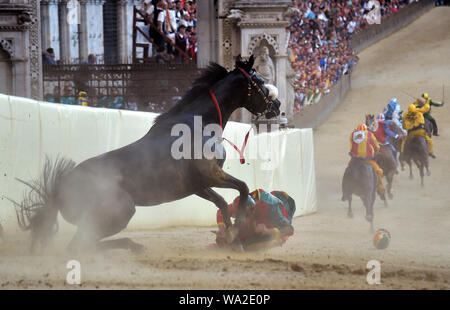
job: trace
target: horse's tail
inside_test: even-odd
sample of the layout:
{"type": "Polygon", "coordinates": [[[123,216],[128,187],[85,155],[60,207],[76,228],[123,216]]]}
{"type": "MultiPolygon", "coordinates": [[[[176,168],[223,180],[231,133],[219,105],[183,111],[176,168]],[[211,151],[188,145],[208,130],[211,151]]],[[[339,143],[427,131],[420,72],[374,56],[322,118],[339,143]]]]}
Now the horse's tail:
{"type": "Polygon", "coordinates": [[[47,244],[50,239],[58,230],[57,216],[59,208],[56,202],[57,191],[58,185],[64,175],[65,175],[75,167],[76,163],[71,160],[63,158],[58,156],[53,163],[47,156],[42,174],[39,179],[28,182],[17,178],[16,179],[27,186],[29,190],[25,191],[22,202],[18,203],[10,199],[9,200],[14,204],[18,222],[20,228],[24,231],[30,230],[32,239],[31,250],[33,251],[37,242],[43,247],[47,244]]]}

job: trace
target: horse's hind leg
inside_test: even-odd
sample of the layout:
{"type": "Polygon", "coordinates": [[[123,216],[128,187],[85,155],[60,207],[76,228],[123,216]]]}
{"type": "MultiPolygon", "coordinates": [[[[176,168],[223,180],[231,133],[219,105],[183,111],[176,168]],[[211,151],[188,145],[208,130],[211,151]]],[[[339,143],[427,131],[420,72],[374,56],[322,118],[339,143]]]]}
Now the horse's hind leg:
{"type": "Polygon", "coordinates": [[[409,160],[411,159],[407,160],[408,166],[409,164],[409,169],[410,173],[409,178],[411,180],[413,179],[412,166],[411,160],[409,160]]]}
{"type": "Polygon", "coordinates": [[[117,248],[128,249],[134,252],[141,252],[144,247],[126,238],[114,240],[100,241],[103,239],[116,234],[125,229],[135,212],[135,207],[134,202],[128,193],[119,187],[112,188],[107,194],[96,201],[97,205],[94,205],[87,209],[81,220],[77,223],[78,229],[76,234],[69,246],[70,249],[75,250],[85,249],[92,250],[101,250],[117,248]]]}
{"type": "Polygon", "coordinates": [[[393,181],[394,175],[395,172],[390,171],[386,176],[387,182],[387,190],[388,198],[392,200],[393,199],[392,188],[393,181]]]}
{"type": "Polygon", "coordinates": [[[419,170],[421,179],[421,186],[424,187],[424,167],[423,163],[418,160],[414,160],[419,170]]]}
{"type": "Polygon", "coordinates": [[[364,199],[364,202],[363,200],[366,210],[366,217],[365,217],[368,222],[370,222],[370,232],[374,232],[373,221],[374,216],[373,213],[373,208],[376,197],[376,192],[374,189],[369,196],[364,199]]]}
{"type": "Polygon", "coordinates": [[[347,215],[349,218],[353,218],[353,214],[351,205],[352,203],[352,196],[351,194],[348,198],[348,211],[347,215]]]}

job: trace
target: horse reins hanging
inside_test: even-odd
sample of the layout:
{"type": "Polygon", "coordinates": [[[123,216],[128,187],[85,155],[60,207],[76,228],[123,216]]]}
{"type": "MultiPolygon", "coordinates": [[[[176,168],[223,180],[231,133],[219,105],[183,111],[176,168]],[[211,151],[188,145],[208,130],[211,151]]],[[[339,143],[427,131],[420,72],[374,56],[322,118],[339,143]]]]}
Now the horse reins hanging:
{"type": "MultiPolygon", "coordinates": [[[[246,135],[241,149],[238,148],[234,143],[223,137],[221,138],[226,141],[239,153],[240,159],[240,163],[243,164],[245,163],[244,152],[248,139],[250,132],[252,128],[250,128],[246,135]]],[[[214,102],[219,116],[219,120],[220,126],[223,132],[223,130],[222,115],[219,104],[212,90],[209,90],[211,96],[214,102]]]]}
{"type": "MultiPolygon", "coordinates": [[[[221,138],[226,141],[239,153],[240,157],[240,163],[245,164],[244,151],[247,144],[250,132],[252,130],[252,126],[245,136],[243,144],[240,150],[234,143],[223,137],[221,138]]],[[[251,92],[252,86],[258,89],[258,93],[263,93],[260,87],[253,81],[248,73],[242,68],[238,67],[237,69],[241,71],[247,79],[249,83],[248,84],[248,97],[251,97],[251,92]]],[[[222,115],[218,101],[212,90],[210,88],[209,92],[212,99],[215,104],[219,117],[219,121],[221,129],[223,130],[222,115]]],[[[264,99],[266,104],[269,105],[269,100],[265,94],[264,99]]],[[[257,119],[260,117],[257,115],[257,119]]],[[[266,110],[267,112],[267,107],[266,110]]]]}

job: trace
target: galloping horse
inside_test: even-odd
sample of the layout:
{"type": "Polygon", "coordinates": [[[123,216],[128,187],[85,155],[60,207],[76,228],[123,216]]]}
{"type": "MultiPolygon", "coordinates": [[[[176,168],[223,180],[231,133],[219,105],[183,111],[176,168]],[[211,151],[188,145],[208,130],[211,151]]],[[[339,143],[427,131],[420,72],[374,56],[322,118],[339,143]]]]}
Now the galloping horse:
{"type": "Polygon", "coordinates": [[[373,207],[376,197],[376,191],[378,183],[378,177],[373,167],[362,159],[357,158],[353,158],[344,173],[342,184],[342,190],[343,194],[341,200],[344,201],[348,200],[348,217],[352,218],[353,214],[351,206],[352,202],[352,195],[354,194],[360,197],[366,209],[366,220],[370,222],[370,230],[373,231],[373,207]]]}
{"type": "MultiPolygon", "coordinates": [[[[394,175],[398,173],[397,169],[396,162],[393,151],[388,145],[380,143],[380,151],[376,153],[375,159],[377,163],[383,171],[383,175],[387,181],[387,186],[386,188],[389,199],[393,199],[392,186],[394,175]]],[[[403,136],[403,132],[394,122],[390,122],[389,127],[393,132],[399,135],[399,139],[393,139],[392,143],[394,147],[400,143],[400,146],[403,136]]],[[[365,115],[366,120],[366,124],[369,129],[373,132],[377,130],[378,123],[375,119],[375,117],[373,114],[365,115]]],[[[387,202],[385,199],[385,206],[387,206],[387,202]]]]}
{"type": "MultiPolygon", "coordinates": [[[[405,160],[404,158],[404,154],[401,153],[401,140],[399,144],[397,141],[396,141],[394,145],[396,149],[399,153],[400,154],[399,159],[399,161],[401,165],[401,170],[404,171],[404,164],[405,160]]],[[[433,130],[433,126],[431,122],[427,119],[423,119],[425,120],[424,128],[428,136],[429,134],[430,138],[433,130]]],[[[403,138],[406,139],[406,137],[403,138]]]]}
{"type": "Polygon", "coordinates": [[[158,116],[148,133],[138,140],[126,146],[86,160],[77,165],[71,160],[59,158],[53,163],[47,158],[41,179],[33,182],[20,181],[31,187],[31,191],[20,204],[15,202],[20,228],[31,230],[31,250],[34,251],[36,245],[44,246],[55,231],[58,210],[66,221],[77,226],[77,231],[68,248],[73,250],[122,248],[138,252],[142,251],[143,247],[127,238],[104,241],[102,239],[116,234],[125,229],[135,212],[135,206],[151,206],[180,199],[192,195],[197,195],[214,203],[223,212],[228,232],[227,242],[232,243],[237,233],[238,222],[244,213],[249,190],[245,182],[237,179],[222,170],[225,157],[223,145],[218,142],[211,147],[214,156],[210,158],[203,152],[197,158],[191,147],[199,143],[197,138],[200,134],[201,146],[200,150],[204,150],[213,137],[217,141],[222,141],[221,135],[232,113],[237,109],[243,107],[258,116],[264,115],[268,118],[279,115],[280,101],[276,98],[278,90],[273,86],[264,84],[264,80],[253,69],[254,59],[252,55],[247,62],[238,55],[234,70],[229,72],[218,64],[211,64],[178,104],[167,112],[158,116]],[[240,194],[239,215],[233,227],[227,209],[227,203],[212,187],[236,189],[240,194]],[[176,126],[190,130],[191,134],[185,143],[179,146],[176,142],[182,137],[181,131],[173,130],[176,126]],[[180,158],[174,158],[174,149],[186,155],[180,158]],[[211,124],[220,131],[205,133],[211,124]],[[194,122],[201,116],[201,127],[194,122]]]}
{"type": "MultiPolygon", "coordinates": [[[[424,169],[425,167],[427,176],[431,176],[431,172],[429,170],[429,157],[428,146],[425,138],[420,136],[411,136],[406,138],[405,146],[404,147],[404,151],[401,155],[402,161],[406,161],[409,167],[410,174],[408,178],[413,179],[412,168],[412,161],[416,164],[419,170],[421,179],[421,186],[424,187],[424,169]]],[[[431,138],[432,128],[433,128],[431,122],[427,119],[425,119],[425,130],[431,138]]],[[[403,169],[403,163],[402,165],[402,171],[403,169]]]]}

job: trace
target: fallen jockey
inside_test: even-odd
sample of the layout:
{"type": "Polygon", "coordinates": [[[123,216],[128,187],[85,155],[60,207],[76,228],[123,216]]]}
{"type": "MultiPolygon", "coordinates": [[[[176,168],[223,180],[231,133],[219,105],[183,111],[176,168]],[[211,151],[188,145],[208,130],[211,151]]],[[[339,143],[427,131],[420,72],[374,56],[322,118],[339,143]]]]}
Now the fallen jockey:
{"type": "Polygon", "coordinates": [[[351,150],[349,154],[352,158],[349,163],[349,165],[353,158],[359,158],[364,160],[372,166],[378,176],[378,182],[377,191],[381,199],[385,201],[385,189],[382,182],[383,171],[378,165],[374,159],[376,154],[380,149],[379,144],[374,134],[368,130],[366,124],[359,124],[357,129],[352,132],[350,136],[350,148],[351,150]]]}
{"type": "MultiPolygon", "coordinates": [[[[284,192],[278,191],[273,191],[269,193],[261,189],[258,189],[249,194],[246,215],[239,228],[238,238],[244,250],[249,251],[269,248],[283,245],[290,236],[294,234],[294,229],[292,225],[292,219],[296,209],[294,200],[289,195],[284,192]]],[[[220,247],[228,246],[226,240],[226,228],[220,209],[217,213],[217,222],[219,230],[216,234],[216,244],[220,247]]],[[[227,208],[231,217],[235,218],[236,216],[239,203],[239,196],[227,208]]]]}
{"type": "Polygon", "coordinates": [[[414,104],[417,108],[421,108],[425,106],[424,105],[428,104],[430,106],[429,107],[428,111],[423,113],[424,118],[429,120],[432,123],[433,127],[433,135],[438,136],[439,136],[438,131],[438,129],[436,121],[431,114],[431,106],[440,107],[444,106],[444,102],[433,102],[427,93],[423,93],[421,97],[425,100],[425,104],[422,100],[417,100],[414,104]]]}
{"type": "MultiPolygon", "coordinates": [[[[425,103],[422,108],[418,108],[413,104],[410,105],[407,113],[403,115],[403,122],[408,132],[407,138],[402,141],[401,152],[404,153],[404,147],[407,140],[410,136],[420,136],[425,138],[428,145],[428,149],[430,157],[436,158],[433,151],[433,142],[426,132],[425,127],[425,121],[423,113],[429,110],[429,104],[425,103]]],[[[426,101],[422,98],[417,99],[421,100],[426,101]]]]}
{"type": "Polygon", "coordinates": [[[386,120],[390,120],[394,122],[399,128],[401,128],[405,136],[408,132],[404,129],[401,119],[400,115],[401,113],[401,107],[398,103],[396,98],[392,97],[390,101],[385,107],[382,112],[384,115],[386,120]]]}
{"type": "Polygon", "coordinates": [[[395,160],[397,167],[398,165],[398,153],[394,146],[391,143],[390,138],[396,139],[399,138],[399,135],[390,130],[389,126],[390,122],[393,122],[390,120],[385,120],[385,117],[383,113],[380,113],[377,117],[377,127],[375,131],[373,132],[377,140],[380,145],[387,145],[392,150],[395,160]]]}

